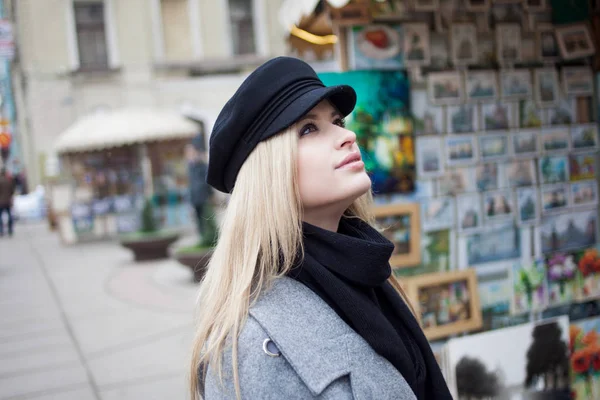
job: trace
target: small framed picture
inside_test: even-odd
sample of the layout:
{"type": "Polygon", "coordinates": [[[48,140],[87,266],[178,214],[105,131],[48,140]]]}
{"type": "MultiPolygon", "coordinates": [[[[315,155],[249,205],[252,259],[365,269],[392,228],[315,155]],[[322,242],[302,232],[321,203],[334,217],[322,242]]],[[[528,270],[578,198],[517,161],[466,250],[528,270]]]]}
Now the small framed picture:
{"type": "Polygon", "coordinates": [[[452,229],[455,225],[455,199],[452,197],[441,197],[439,198],[429,198],[421,203],[421,213],[423,230],[428,231],[446,229],[452,229]]]}
{"type": "Polygon", "coordinates": [[[570,146],[570,133],[568,128],[556,128],[552,129],[545,129],[540,136],[541,147],[544,152],[564,152],[569,150],[570,146]]]}
{"type": "Polygon", "coordinates": [[[572,99],[561,97],[556,105],[546,109],[545,125],[556,126],[560,126],[569,125],[575,122],[575,118],[576,112],[575,108],[576,104],[574,99],[572,99]]]}
{"type": "Polygon", "coordinates": [[[404,59],[407,67],[430,65],[431,60],[429,28],[427,24],[423,23],[409,23],[403,25],[404,31],[404,59]]]}
{"type": "Polygon", "coordinates": [[[562,72],[562,82],[564,86],[564,90],[567,95],[575,95],[579,96],[586,95],[593,95],[594,85],[594,80],[591,69],[588,67],[563,67],[562,72]]]}
{"type": "Polygon", "coordinates": [[[416,164],[418,176],[422,178],[440,176],[444,170],[444,159],[442,141],[441,137],[416,137],[416,164]]]}
{"type": "Polygon", "coordinates": [[[448,40],[447,35],[441,34],[433,33],[430,35],[431,39],[430,45],[431,49],[431,66],[439,70],[451,67],[450,66],[450,60],[448,40]]]}
{"type": "Polygon", "coordinates": [[[584,125],[578,125],[572,126],[571,131],[571,135],[572,147],[574,151],[594,149],[598,147],[598,128],[596,124],[586,124],[584,125]]]}
{"type": "Polygon", "coordinates": [[[354,70],[393,69],[396,70],[404,67],[404,56],[402,52],[402,28],[399,24],[394,25],[378,24],[369,24],[349,27],[348,42],[348,57],[350,68],[354,70]]]}
{"type": "Polygon", "coordinates": [[[517,196],[517,220],[520,226],[534,224],[539,220],[539,211],[537,194],[537,190],[533,187],[518,188],[516,192],[517,196]]]}
{"type": "Polygon", "coordinates": [[[411,96],[410,101],[413,119],[414,129],[415,135],[431,135],[440,134],[444,131],[443,110],[441,107],[431,107],[428,103],[426,90],[411,90],[411,96]]]}
{"type": "Polygon", "coordinates": [[[598,183],[594,180],[587,180],[575,182],[570,184],[571,206],[590,206],[598,204],[598,183]]]}
{"type": "Polygon", "coordinates": [[[532,186],[536,184],[536,171],[534,159],[518,159],[506,164],[506,174],[509,187],[517,187],[532,186]]]}
{"type": "Polygon", "coordinates": [[[483,126],[484,130],[488,131],[497,130],[507,130],[511,128],[512,114],[512,109],[511,104],[503,103],[494,103],[492,104],[485,104],[482,106],[483,126]]]}
{"type": "Polygon", "coordinates": [[[535,37],[532,35],[524,35],[522,38],[521,55],[522,53],[522,62],[526,64],[535,62],[538,58],[538,54],[537,49],[535,37]]]}
{"type": "Polygon", "coordinates": [[[499,90],[498,86],[497,75],[495,71],[479,71],[475,72],[468,72],[466,76],[466,92],[467,100],[471,102],[480,102],[494,100],[498,99],[499,95],[499,90]]]}
{"type": "Polygon", "coordinates": [[[449,133],[471,133],[477,131],[477,115],[476,108],[474,105],[465,104],[457,106],[447,106],[447,125],[449,133]]]}
{"type": "Polygon", "coordinates": [[[458,168],[453,168],[446,171],[443,176],[438,179],[438,195],[443,196],[454,196],[461,193],[473,192],[477,191],[474,184],[474,170],[470,167],[462,167],[458,168]]]}
{"type": "Polygon", "coordinates": [[[449,136],[445,138],[445,145],[448,165],[453,165],[470,164],[474,163],[477,159],[476,143],[474,135],[465,135],[463,136],[449,136]]]}
{"type": "Polygon", "coordinates": [[[524,9],[530,12],[542,12],[546,10],[546,0],[523,0],[523,5],[524,9]]]}
{"type": "Polygon", "coordinates": [[[491,135],[479,136],[479,147],[481,159],[483,161],[487,161],[503,159],[508,157],[509,153],[509,148],[508,135],[504,134],[497,134],[491,135]]]}
{"type": "Polygon", "coordinates": [[[540,107],[551,107],[557,105],[559,102],[559,88],[558,75],[556,69],[552,68],[542,68],[534,70],[535,76],[535,87],[534,85],[536,101],[540,107]]]}
{"type": "Polygon", "coordinates": [[[439,339],[457,333],[481,329],[482,321],[476,272],[473,268],[464,270],[426,274],[405,278],[407,295],[414,306],[417,320],[422,327],[424,333],[428,340],[439,339]]]}
{"type": "Polygon", "coordinates": [[[569,194],[568,185],[564,184],[560,184],[556,185],[541,185],[542,212],[546,214],[549,213],[564,210],[568,207],[569,203],[569,194]]]}
{"type": "Polygon", "coordinates": [[[538,131],[521,131],[516,133],[511,136],[512,140],[512,152],[515,157],[530,156],[536,156],[539,150],[538,143],[538,138],[539,136],[538,131]]]}
{"type": "Polygon", "coordinates": [[[455,65],[468,65],[477,63],[478,59],[477,40],[477,29],[475,24],[469,23],[454,23],[451,27],[452,59],[455,65]]]}
{"type": "Polygon", "coordinates": [[[476,186],[478,191],[486,191],[497,190],[502,187],[501,179],[502,180],[501,174],[503,171],[498,163],[486,163],[484,164],[478,164],[475,168],[475,172],[476,186]]]}
{"type": "Polygon", "coordinates": [[[501,92],[502,99],[507,100],[512,100],[524,98],[528,98],[532,96],[532,84],[530,71],[526,69],[518,69],[516,70],[504,70],[500,72],[501,92]]]}
{"type": "MultiPolygon", "coordinates": [[[[495,36],[492,34],[480,34],[478,38],[478,48],[479,54],[478,58],[479,62],[479,65],[484,66],[490,67],[495,65],[496,61],[495,42],[495,36]]],[[[483,17],[488,15],[482,14],[483,17]]]]}
{"type": "Polygon", "coordinates": [[[446,105],[459,104],[463,101],[464,97],[461,75],[459,72],[442,72],[438,73],[432,73],[428,74],[428,90],[430,102],[433,105],[446,105]]]}
{"type": "Polygon", "coordinates": [[[569,156],[569,170],[571,183],[572,182],[591,179],[595,179],[598,172],[598,162],[599,164],[598,153],[592,152],[585,154],[573,154],[569,156]]]}
{"type": "Polygon", "coordinates": [[[484,12],[489,10],[491,6],[491,0],[465,0],[465,4],[467,11],[474,12],[484,12]]]}
{"type": "Polygon", "coordinates": [[[514,23],[505,23],[501,24],[498,24],[496,28],[496,46],[497,44],[496,53],[497,59],[500,64],[509,64],[519,62],[522,60],[521,47],[521,25],[514,23]]]}
{"type": "Polygon", "coordinates": [[[458,231],[464,232],[476,230],[482,226],[482,212],[480,196],[479,194],[464,194],[456,197],[457,207],[457,215],[458,231]]]}
{"type": "Polygon", "coordinates": [[[538,158],[540,180],[542,184],[550,184],[568,182],[569,180],[569,163],[566,155],[549,155],[538,158]]]}
{"type": "Polygon", "coordinates": [[[554,61],[560,59],[560,54],[554,28],[552,24],[540,24],[537,28],[537,39],[538,55],[540,59],[545,62],[549,62],[554,61]]]}
{"type": "Polygon", "coordinates": [[[556,36],[561,55],[563,59],[567,60],[591,56],[595,54],[595,48],[592,39],[589,26],[585,23],[576,23],[578,24],[563,25],[556,27],[556,36]]]}
{"type": "Polygon", "coordinates": [[[533,100],[520,100],[518,104],[518,108],[519,122],[518,126],[521,128],[540,128],[543,123],[543,116],[542,111],[533,100]]]}
{"type": "Polygon", "coordinates": [[[439,7],[439,0],[414,0],[414,10],[417,11],[436,11],[439,7]]]}
{"type": "Polygon", "coordinates": [[[513,208],[511,192],[510,190],[504,190],[502,191],[490,192],[484,193],[484,216],[487,221],[493,221],[504,220],[513,216],[513,208]]]}
{"type": "Polygon", "coordinates": [[[421,262],[420,243],[420,228],[419,207],[419,203],[402,203],[377,206],[374,209],[374,213],[378,226],[383,230],[382,234],[395,245],[394,250],[390,259],[390,265],[394,268],[403,268],[417,265],[421,262]]]}

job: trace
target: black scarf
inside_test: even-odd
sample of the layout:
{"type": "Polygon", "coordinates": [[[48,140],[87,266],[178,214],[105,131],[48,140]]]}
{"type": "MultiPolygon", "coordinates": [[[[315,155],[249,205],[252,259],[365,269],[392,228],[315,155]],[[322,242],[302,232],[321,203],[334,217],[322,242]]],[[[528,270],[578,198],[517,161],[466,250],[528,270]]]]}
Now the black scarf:
{"type": "Polygon", "coordinates": [[[292,270],[290,276],[306,285],[318,295],[379,354],[387,359],[403,376],[419,400],[452,399],[449,391],[429,344],[412,313],[396,291],[387,280],[391,274],[389,261],[394,245],[368,224],[357,218],[342,218],[338,232],[328,231],[303,222],[304,244],[305,251],[303,263],[292,270]]]}

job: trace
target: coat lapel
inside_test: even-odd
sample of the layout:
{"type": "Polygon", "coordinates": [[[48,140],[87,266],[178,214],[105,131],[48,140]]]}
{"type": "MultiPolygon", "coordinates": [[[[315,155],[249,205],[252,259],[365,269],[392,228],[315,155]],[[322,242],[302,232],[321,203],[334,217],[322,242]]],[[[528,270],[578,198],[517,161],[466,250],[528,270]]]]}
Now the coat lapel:
{"type": "MultiPolygon", "coordinates": [[[[250,310],[250,315],[257,320],[313,395],[318,397],[332,382],[341,377],[363,369],[366,355],[368,360],[373,354],[375,363],[373,366],[378,372],[375,380],[382,379],[382,385],[392,385],[390,392],[405,393],[402,398],[414,398],[409,387],[401,375],[387,360],[375,354],[368,344],[341,319],[324,301],[304,285],[288,277],[284,277],[276,280],[268,290],[264,292],[250,310]]],[[[361,399],[373,398],[369,384],[361,383],[360,374],[354,378],[350,377],[354,398],[361,399]]]]}
{"type": "Polygon", "coordinates": [[[354,332],[337,315],[329,306],[305,286],[287,277],[283,277],[276,280],[251,308],[250,313],[261,325],[309,389],[314,396],[318,396],[333,381],[350,373],[350,363],[346,344],[348,336],[354,332]]]}

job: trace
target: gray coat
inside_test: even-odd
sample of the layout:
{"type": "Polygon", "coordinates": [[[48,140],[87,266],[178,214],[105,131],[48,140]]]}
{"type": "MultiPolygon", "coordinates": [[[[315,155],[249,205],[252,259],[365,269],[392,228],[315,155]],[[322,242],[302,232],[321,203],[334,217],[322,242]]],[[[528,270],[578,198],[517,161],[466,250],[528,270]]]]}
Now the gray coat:
{"type": "MultiPolygon", "coordinates": [[[[277,280],[269,291],[264,293],[250,310],[250,314],[239,339],[238,349],[239,373],[242,399],[261,400],[278,399],[297,399],[416,400],[410,387],[398,371],[384,358],[375,353],[365,340],[353,330],[318,296],[304,285],[290,278],[285,277],[277,280]]],[[[235,399],[235,393],[231,373],[230,352],[224,356],[224,390],[219,384],[218,376],[209,367],[204,388],[206,400],[235,399]]]]}

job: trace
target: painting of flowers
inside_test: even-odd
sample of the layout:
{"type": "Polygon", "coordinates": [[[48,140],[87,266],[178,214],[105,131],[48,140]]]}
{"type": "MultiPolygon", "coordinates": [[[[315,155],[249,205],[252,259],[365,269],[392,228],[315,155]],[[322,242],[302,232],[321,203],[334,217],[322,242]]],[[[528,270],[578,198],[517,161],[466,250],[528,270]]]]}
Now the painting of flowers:
{"type": "Polygon", "coordinates": [[[577,266],[582,277],[581,297],[585,298],[596,297],[600,295],[600,257],[598,251],[593,248],[576,252],[577,262],[577,266]]]}
{"type": "Polygon", "coordinates": [[[548,257],[546,262],[549,297],[549,306],[565,303],[575,300],[577,296],[579,288],[579,277],[578,270],[574,255],[569,253],[556,253],[548,257]]]}
{"type": "Polygon", "coordinates": [[[580,400],[591,400],[600,398],[600,317],[595,317],[576,322],[570,326],[570,344],[571,388],[573,399],[580,400]]]}
{"type": "Polygon", "coordinates": [[[547,294],[546,277],[543,259],[537,259],[526,262],[515,262],[512,269],[513,291],[513,297],[511,306],[511,310],[513,314],[523,313],[533,311],[540,311],[546,307],[548,299],[547,294]]]}

